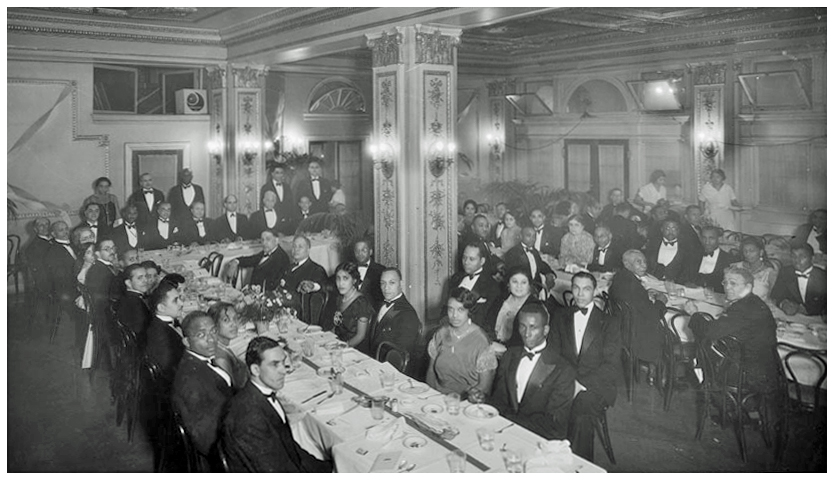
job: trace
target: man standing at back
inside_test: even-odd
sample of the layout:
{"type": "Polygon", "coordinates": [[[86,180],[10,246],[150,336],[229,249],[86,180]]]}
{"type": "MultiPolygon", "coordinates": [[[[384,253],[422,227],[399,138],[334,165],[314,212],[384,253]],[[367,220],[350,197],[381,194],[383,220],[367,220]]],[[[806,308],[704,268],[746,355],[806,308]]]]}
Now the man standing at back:
{"type": "Polygon", "coordinates": [[[269,170],[270,178],[262,187],[260,192],[261,204],[262,209],[265,192],[271,191],[276,195],[273,207],[277,218],[275,229],[279,232],[285,235],[292,235],[294,232],[293,222],[296,200],[290,185],[286,181],[286,171],[284,165],[273,163],[269,170]]]}
{"type": "Polygon", "coordinates": [[[373,260],[373,249],[368,239],[360,239],[355,243],[354,250],[354,255],[360,275],[359,291],[367,296],[372,302],[374,309],[378,310],[383,301],[383,296],[380,284],[381,275],[386,267],[373,260]]]}
{"type": "Polygon", "coordinates": [[[131,204],[136,205],[138,212],[137,223],[140,229],[146,227],[152,220],[153,214],[156,210],[157,206],[165,200],[163,192],[153,187],[153,177],[148,173],[144,173],[139,177],[140,189],[136,190],[128,199],[127,204],[131,204]]]}
{"type": "Polygon", "coordinates": [[[193,178],[193,174],[191,170],[187,168],[181,171],[180,176],[180,183],[171,188],[168,195],[168,200],[171,205],[172,211],[171,217],[175,222],[179,224],[187,220],[191,217],[191,209],[195,202],[199,202],[205,204],[205,200],[202,186],[192,183],[193,178]]]}
{"type": "Polygon", "coordinates": [[[49,289],[49,271],[46,262],[47,254],[52,245],[52,239],[49,233],[50,227],[50,222],[47,218],[39,217],[33,223],[34,236],[30,242],[23,251],[24,262],[28,269],[30,283],[26,285],[27,290],[31,287],[31,291],[27,291],[27,296],[34,308],[33,315],[40,320],[41,308],[47,305],[49,289]]]}
{"type": "Polygon", "coordinates": [[[250,375],[249,382],[229,402],[221,427],[221,446],[228,460],[230,472],[264,472],[302,473],[313,472],[327,473],[333,470],[331,462],[318,460],[299,446],[293,438],[286,412],[276,393],[283,388],[286,371],[287,356],[280,344],[268,337],[255,337],[246,349],[245,361],[250,375]]]}
{"type": "Polygon", "coordinates": [[[322,176],[322,168],[319,160],[314,159],[309,162],[308,169],[310,179],[303,182],[299,185],[297,196],[299,200],[303,196],[308,197],[311,202],[310,213],[327,213],[329,209],[329,203],[333,195],[332,184],[330,180],[326,179],[322,176]]]}

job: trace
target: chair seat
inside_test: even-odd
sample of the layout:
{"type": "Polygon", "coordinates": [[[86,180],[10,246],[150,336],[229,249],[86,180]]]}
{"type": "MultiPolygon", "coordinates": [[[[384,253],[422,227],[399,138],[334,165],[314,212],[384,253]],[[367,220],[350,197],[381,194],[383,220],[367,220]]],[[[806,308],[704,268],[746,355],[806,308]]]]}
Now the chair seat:
{"type": "MultiPolygon", "coordinates": [[[[793,386],[787,390],[791,401],[801,403],[803,407],[810,409],[814,409],[814,394],[815,390],[814,386],[799,384],[799,394],[801,398],[797,398],[797,392],[796,387],[793,386]]],[[[822,393],[819,398],[819,407],[826,408],[827,406],[827,395],[822,393]]]]}

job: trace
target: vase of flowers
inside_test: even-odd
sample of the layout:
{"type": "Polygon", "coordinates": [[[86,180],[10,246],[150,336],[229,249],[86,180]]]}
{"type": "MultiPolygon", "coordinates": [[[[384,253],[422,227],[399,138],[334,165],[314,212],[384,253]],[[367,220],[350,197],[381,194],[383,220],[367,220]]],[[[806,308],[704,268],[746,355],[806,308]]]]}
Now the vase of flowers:
{"type": "Polygon", "coordinates": [[[281,333],[287,333],[290,320],[296,316],[295,310],[287,306],[292,304],[293,298],[292,293],[282,288],[271,290],[264,290],[262,286],[254,285],[247,285],[241,291],[243,296],[237,307],[242,319],[254,322],[259,333],[264,333],[269,329],[269,325],[275,323],[281,333]]]}

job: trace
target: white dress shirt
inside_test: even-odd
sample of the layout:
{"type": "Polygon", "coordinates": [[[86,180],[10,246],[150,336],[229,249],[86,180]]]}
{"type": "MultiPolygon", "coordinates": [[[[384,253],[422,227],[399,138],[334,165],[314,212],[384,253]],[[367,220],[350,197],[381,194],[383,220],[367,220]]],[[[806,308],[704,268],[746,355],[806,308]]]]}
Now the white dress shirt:
{"type": "Polygon", "coordinates": [[[543,234],[543,225],[540,229],[536,229],[536,239],[534,243],[534,247],[537,251],[541,252],[541,245],[543,234]]]}
{"type": "Polygon", "coordinates": [[[212,356],[211,358],[203,356],[191,350],[185,350],[199,360],[206,363],[209,367],[223,379],[230,388],[232,384],[231,378],[227,372],[213,362],[214,358],[212,356]]]}
{"type": "Polygon", "coordinates": [[[522,354],[516,373],[517,391],[516,389],[518,403],[520,403],[526,390],[527,385],[534,369],[538,361],[541,356],[541,352],[546,348],[547,343],[546,339],[542,344],[529,351],[525,346],[523,351],[535,354],[532,359],[528,358],[526,355],[522,354]]]}
{"type": "Polygon", "coordinates": [[[306,263],[308,261],[309,257],[308,257],[297,263],[299,264],[293,266],[291,270],[291,271],[295,271],[296,270],[306,263]]]}
{"type": "Polygon", "coordinates": [[[132,247],[136,247],[138,243],[138,235],[135,223],[133,224],[125,224],[125,229],[127,234],[128,244],[132,247]]]}
{"type": "MultiPolygon", "coordinates": [[[[285,413],[283,408],[279,401],[271,398],[267,398],[269,402],[278,414],[284,423],[287,423],[286,413],[285,413]]],[[[263,386],[258,382],[252,380],[252,384],[262,393],[266,396],[268,396],[275,392],[275,391],[264,386],[263,386]]]]}
{"type": "Polygon", "coordinates": [[[228,222],[230,227],[233,232],[233,233],[238,234],[236,218],[237,220],[237,214],[232,212],[228,212],[227,215],[228,222]]]}
{"type": "Polygon", "coordinates": [[[574,314],[574,329],[577,354],[581,353],[581,348],[584,336],[590,316],[594,307],[594,303],[592,302],[586,307],[588,308],[587,313],[583,315],[581,311],[577,310],[574,314]]]}
{"type": "Polygon", "coordinates": [[[206,236],[205,224],[205,220],[203,219],[194,219],[196,225],[198,230],[198,234],[201,238],[206,236]]]}
{"type": "Polygon", "coordinates": [[[151,191],[143,191],[143,195],[149,211],[153,212],[154,200],[154,193],[151,189],[151,191]]]}
{"type": "Polygon", "coordinates": [[[599,265],[603,265],[605,261],[605,258],[607,254],[607,250],[611,248],[611,242],[610,242],[604,247],[599,248],[598,260],[597,261],[599,265]]]}
{"type": "Polygon", "coordinates": [[[361,265],[357,267],[360,274],[360,284],[364,281],[369,265],[367,266],[361,265]]]}
{"type": "Polygon", "coordinates": [[[169,239],[170,231],[170,220],[158,219],[158,231],[161,237],[165,239],[169,239]]]}
{"type": "Polygon", "coordinates": [[[464,276],[458,286],[466,289],[472,291],[476,282],[478,281],[479,277],[482,272],[482,269],[480,269],[473,274],[464,276]]]}
{"type": "Polygon", "coordinates": [[[500,222],[496,225],[495,236],[498,239],[502,238],[501,237],[501,233],[502,233],[505,226],[502,222],[500,222]]]}
{"type": "Polygon", "coordinates": [[[321,190],[320,183],[321,183],[318,177],[311,179],[313,194],[316,200],[320,199],[321,197],[321,190]]]}
{"type": "Polygon", "coordinates": [[[676,239],[671,245],[667,245],[667,241],[663,240],[659,248],[657,262],[662,265],[667,266],[675,257],[678,251],[678,243],[676,239]]]}
{"type": "Polygon", "coordinates": [[[537,263],[535,258],[532,252],[527,249],[523,244],[522,247],[530,265],[531,276],[534,280],[537,276],[537,263]]]}
{"type": "Polygon", "coordinates": [[[275,225],[277,221],[277,217],[274,209],[269,209],[271,210],[266,210],[264,211],[265,215],[266,225],[269,228],[273,228],[275,225]]]}
{"type": "Polygon", "coordinates": [[[283,184],[281,183],[277,183],[273,181],[273,183],[279,202],[283,202],[284,193],[283,184]]]}
{"type": "Polygon", "coordinates": [[[182,185],[182,189],[183,199],[185,204],[190,207],[195,197],[195,190],[191,183],[187,185],[182,185]]]}
{"type": "Polygon", "coordinates": [[[93,224],[88,223],[88,225],[94,236],[94,242],[97,242],[98,238],[98,230],[99,228],[97,223],[93,224]]]}
{"type": "Polygon", "coordinates": [[[812,266],[808,268],[808,269],[801,273],[797,271],[795,272],[799,275],[805,275],[797,277],[798,285],[802,300],[805,302],[806,298],[807,288],[809,280],[806,276],[810,274],[814,267],[812,266]]]}
{"type": "Polygon", "coordinates": [[[401,293],[393,299],[384,303],[380,308],[377,318],[378,321],[382,319],[392,307],[394,302],[398,299],[404,294],[401,293]]]}
{"type": "Polygon", "coordinates": [[[812,248],[815,253],[821,253],[821,247],[816,237],[821,234],[813,227],[807,238],[807,242],[812,248]]]}
{"type": "Polygon", "coordinates": [[[705,254],[702,259],[699,269],[698,273],[703,274],[710,274],[714,271],[717,261],[719,254],[719,249],[717,248],[710,254],[705,254]]]}

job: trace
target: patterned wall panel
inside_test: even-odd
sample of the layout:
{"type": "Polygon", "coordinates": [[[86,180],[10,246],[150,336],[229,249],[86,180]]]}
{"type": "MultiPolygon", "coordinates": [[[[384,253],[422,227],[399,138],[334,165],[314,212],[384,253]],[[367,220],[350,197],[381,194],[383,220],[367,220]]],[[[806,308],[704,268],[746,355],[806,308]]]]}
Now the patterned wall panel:
{"type": "Polygon", "coordinates": [[[238,211],[249,214],[258,209],[258,201],[259,187],[263,165],[263,143],[261,133],[261,89],[239,88],[235,90],[236,126],[235,145],[238,170],[237,194],[238,198],[238,211]]]}
{"type": "Polygon", "coordinates": [[[210,187],[211,193],[208,202],[208,214],[215,216],[219,215],[222,210],[223,198],[225,194],[223,159],[226,131],[224,102],[225,98],[223,89],[211,90],[210,103],[210,123],[211,127],[209,152],[210,156],[210,187]]]}
{"type": "Polygon", "coordinates": [[[398,197],[395,185],[397,165],[400,161],[398,145],[400,141],[398,133],[399,121],[398,94],[398,78],[396,70],[375,72],[374,85],[374,132],[378,149],[374,173],[376,187],[374,191],[375,208],[376,244],[375,249],[377,261],[385,265],[398,265],[398,230],[399,224],[397,210],[398,197]]]}
{"type": "Polygon", "coordinates": [[[709,85],[705,86],[697,85],[694,89],[694,118],[693,122],[694,134],[693,139],[695,166],[695,173],[699,192],[702,185],[708,181],[713,170],[720,168],[724,160],[724,85],[709,85]]]}

